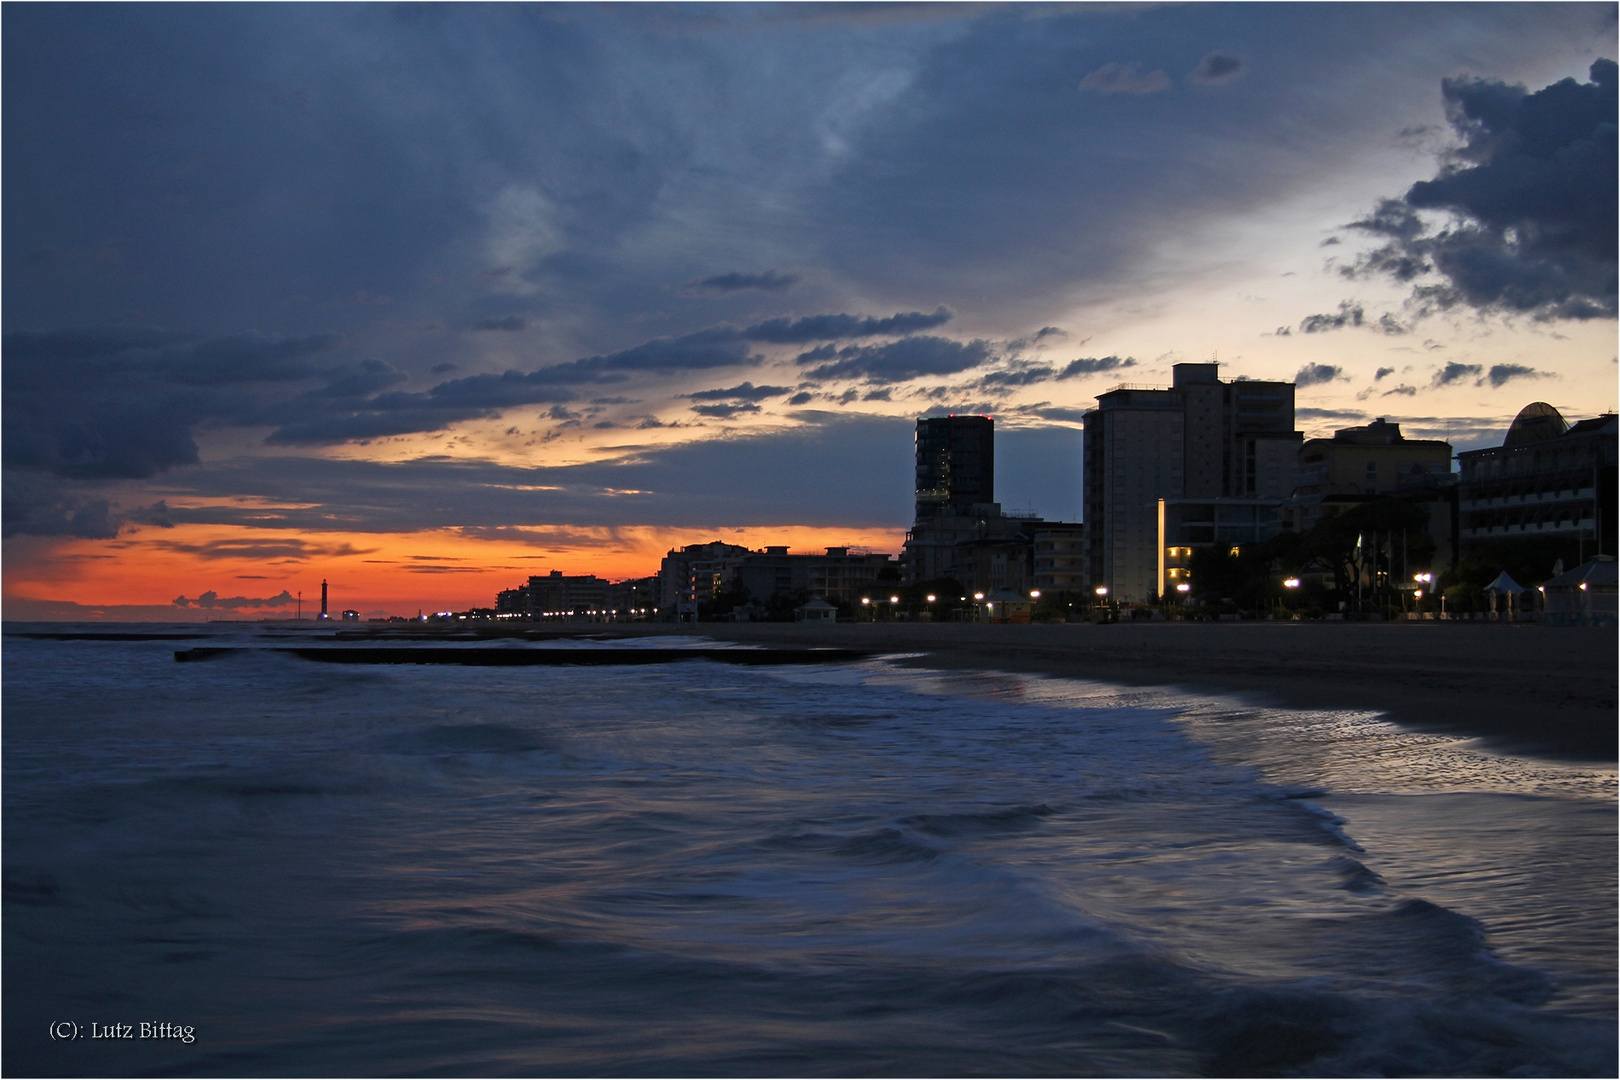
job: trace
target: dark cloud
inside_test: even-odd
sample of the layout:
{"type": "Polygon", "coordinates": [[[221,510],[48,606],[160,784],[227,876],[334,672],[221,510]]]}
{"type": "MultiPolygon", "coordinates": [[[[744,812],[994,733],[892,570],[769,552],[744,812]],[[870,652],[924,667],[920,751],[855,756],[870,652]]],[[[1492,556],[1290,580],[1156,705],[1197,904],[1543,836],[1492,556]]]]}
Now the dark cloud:
{"type": "Polygon", "coordinates": [[[1447,364],[1437,371],[1433,379],[1433,385],[1437,387],[1449,385],[1468,379],[1474,379],[1479,377],[1483,370],[1482,366],[1477,364],[1467,364],[1453,361],[1447,364]]]}
{"type": "Polygon", "coordinates": [[[1168,89],[1171,84],[1167,75],[1161,69],[1140,75],[1137,62],[1122,63],[1110,62],[1086,75],[1079,84],[1080,90],[1108,94],[1126,93],[1131,94],[1149,94],[1168,89]]]}
{"type": "Polygon", "coordinates": [[[487,319],[473,324],[473,329],[480,331],[515,332],[526,329],[529,324],[528,319],[521,315],[514,314],[503,317],[487,319]]]}
{"type": "Polygon", "coordinates": [[[1392,336],[1403,335],[1410,332],[1410,328],[1396,320],[1393,315],[1386,313],[1380,317],[1373,327],[1380,332],[1392,336]]]}
{"type": "Polygon", "coordinates": [[[771,293],[786,291],[801,280],[800,275],[779,273],[773,269],[760,273],[732,272],[713,276],[688,283],[689,289],[727,293],[745,290],[758,290],[771,293]]]}
{"type": "Polygon", "coordinates": [[[87,479],[145,478],[198,459],[192,428],[205,421],[245,423],[262,422],[263,403],[289,391],[275,389],[322,374],[313,358],[337,345],[337,335],[321,334],[296,337],[250,334],[203,340],[153,329],[115,329],[39,331],[14,331],[4,334],[4,461],[7,467],[39,470],[60,477],[87,479]]]}
{"type": "Polygon", "coordinates": [[[1229,82],[1242,76],[1247,70],[1247,66],[1243,58],[1218,52],[1212,52],[1206,56],[1188,76],[1189,80],[1195,83],[1213,85],[1229,82]]]}
{"type": "Polygon", "coordinates": [[[764,386],[755,386],[749,381],[730,388],[704,390],[685,395],[689,400],[734,400],[755,402],[786,394],[791,391],[792,387],[764,386]]]}
{"type": "Polygon", "coordinates": [[[113,515],[110,502],[93,494],[65,487],[37,474],[6,469],[0,482],[0,530],[6,538],[20,534],[51,536],[71,536],[86,539],[109,539],[117,535],[120,521],[113,515]]]}
{"type": "Polygon", "coordinates": [[[1339,312],[1332,314],[1316,314],[1308,316],[1300,322],[1299,327],[1303,333],[1322,333],[1344,328],[1348,326],[1362,326],[1364,319],[1364,312],[1361,306],[1348,301],[1340,302],[1339,312]]]}
{"type": "Polygon", "coordinates": [[[782,317],[761,322],[741,331],[740,337],[752,341],[777,344],[794,344],[874,336],[895,336],[911,334],[941,326],[953,318],[953,313],[942,305],[932,313],[915,312],[899,313],[885,318],[863,317],[844,314],[827,314],[794,319],[782,317]]]}
{"type": "Polygon", "coordinates": [[[1524,365],[1516,364],[1497,364],[1490,367],[1486,379],[1493,388],[1500,387],[1513,379],[1536,379],[1548,377],[1546,373],[1524,365]]]}
{"type": "Polygon", "coordinates": [[[408,380],[408,375],[381,361],[368,359],[351,366],[328,370],[326,386],[310,392],[311,396],[319,398],[361,398],[387,390],[408,380]]]}
{"type": "Polygon", "coordinates": [[[1303,420],[1321,420],[1345,422],[1351,422],[1358,421],[1364,418],[1364,413],[1357,411],[1304,407],[1295,409],[1296,418],[1303,420]]]}
{"type": "Polygon", "coordinates": [[[758,365],[764,359],[750,350],[748,342],[793,343],[819,340],[909,334],[947,322],[953,315],[943,307],[930,314],[911,312],[881,318],[838,314],[773,319],[739,330],[726,326],[712,327],[676,337],[656,339],[621,351],[543,367],[526,373],[480,374],[438,384],[426,392],[382,394],[353,404],[346,410],[327,409],[326,414],[283,423],[269,436],[272,442],[288,444],[321,444],[437,430],[468,419],[493,417],[500,409],[519,405],[577,400],[577,386],[621,382],[636,374],[664,374],[758,365]]]}
{"type": "Polygon", "coordinates": [[[989,373],[980,379],[977,385],[980,389],[987,389],[1028,386],[1047,381],[1061,381],[1098,373],[1113,371],[1136,366],[1135,359],[1110,356],[1101,358],[1078,358],[1059,368],[1044,364],[1025,362],[1015,362],[1006,369],[989,373]]]}
{"type": "Polygon", "coordinates": [[[1396,369],[1392,367],[1381,367],[1376,370],[1374,377],[1375,382],[1380,381],[1384,378],[1395,373],[1396,369]]]}
{"type": "Polygon", "coordinates": [[[208,590],[193,600],[181,595],[172,602],[174,606],[184,608],[195,606],[201,609],[211,609],[236,610],[246,608],[267,608],[284,606],[295,602],[293,595],[287,590],[276,596],[260,599],[242,597],[220,598],[214,590],[208,590]]]}
{"type": "Polygon", "coordinates": [[[1101,358],[1079,358],[1070,362],[1061,369],[1057,376],[1059,380],[1074,378],[1084,375],[1117,370],[1136,366],[1137,362],[1134,358],[1122,358],[1115,355],[1101,358]]]}
{"type": "Polygon", "coordinates": [[[1294,377],[1294,381],[1297,387],[1306,387],[1327,383],[1345,377],[1342,368],[1338,366],[1314,363],[1309,363],[1299,368],[1294,377]]]}
{"type": "Polygon", "coordinates": [[[1032,385],[1051,380],[1057,376],[1057,370],[1051,366],[1042,364],[1020,363],[1003,370],[987,373],[976,383],[979,389],[1009,388],[1032,385]]]}
{"type": "Polygon", "coordinates": [[[697,405],[691,406],[691,411],[706,417],[722,419],[730,419],[740,414],[761,412],[759,405],[750,403],[719,403],[717,404],[697,405]]]}
{"type": "Polygon", "coordinates": [[[900,382],[923,376],[953,374],[976,366],[992,358],[988,342],[977,340],[965,343],[932,336],[916,336],[879,346],[850,346],[837,350],[837,361],[815,368],[807,373],[811,378],[859,378],[882,382],[900,382]]]}
{"type": "Polygon", "coordinates": [[[808,403],[813,400],[814,395],[808,392],[799,392],[790,397],[787,403],[791,406],[801,406],[808,403]]]}
{"type": "Polygon", "coordinates": [[[1442,92],[1451,126],[1464,142],[1434,179],[1413,184],[1401,200],[1386,200],[1356,227],[1388,241],[1346,271],[1351,274],[1376,274],[1415,284],[1413,299],[1421,308],[1446,309],[1462,306],[1485,311],[1526,312],[1544,318],[1615,318],[1617,286],[1617,68],[1613,60],[1601,59],[1591,65],[1589,83],[1566,79],[1531,94],[1524,87],[1476,77],[1443,80],[1442,92]],[[1453,214],[1453,222],[1432,233],[1417,214],[1421,209],[1453,214]]]}
{"type": "Polygon", "coordinates": [[[1415,396],[1418,392],[1416,388],[1410,385],[1402,384],[1385,392],[1380,396],[1402,396],[1411,397],[1415,396]]]}
{"type": "MultiPolygon", "coordinates": [[[[553,526],[560,522],[588,522],[596,526],[718,527],[779,524],[903,527],[910,519],[914,422],[909,419],[803,411],[795,428],[666,446],[623,447],[612,460],[582,465],[529,468],[438,458],[396,463],[302,457],[264,457],[204,464],[166,478],[165,485],[188,505],[169,510],[178,525],[235,525],[261,529],[286,529],[310,538],[333,532],[392,532],[442,528],[553,526]]],[[[312,558],[325,548],[309,539],[289,540],[285,558],[312,558]]]]}

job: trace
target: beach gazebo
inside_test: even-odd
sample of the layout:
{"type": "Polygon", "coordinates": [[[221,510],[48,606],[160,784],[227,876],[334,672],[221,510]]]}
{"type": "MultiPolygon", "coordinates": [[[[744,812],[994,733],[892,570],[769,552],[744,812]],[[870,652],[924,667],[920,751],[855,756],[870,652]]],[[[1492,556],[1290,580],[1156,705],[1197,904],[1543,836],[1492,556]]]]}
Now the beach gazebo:
{"type": "Polygon", "coordinates": [[[837,610],[836,606],[820,598],[814,598],[795,609],[796,621],[803,623],[831,623],[836,622],[837,610]]]}

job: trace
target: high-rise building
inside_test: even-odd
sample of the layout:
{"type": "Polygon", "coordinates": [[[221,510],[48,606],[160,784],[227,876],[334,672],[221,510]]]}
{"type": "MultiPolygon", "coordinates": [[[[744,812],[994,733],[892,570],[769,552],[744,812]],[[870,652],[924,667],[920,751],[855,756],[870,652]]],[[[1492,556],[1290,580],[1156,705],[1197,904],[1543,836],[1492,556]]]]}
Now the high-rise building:
{"type": "Polygon", "coordinates": [[[977,507],[994,503],[993,483],[994,465],[993,420],[986,416],[951,416],[918,419],[916,432],[915,521],[938,516],[974,517],[977,507]]]}
{"type": "Polygon", "coordinates": [[[1084,454],[1085,539],[1089,582],[1122,602],[1147,602],[1164,593],[1170,584],[1169,552],[1221,542],[1236,545],[1266,538],[1279,528],[1277,508],[1288,494],[1302,434],[1294,430],[1294,384],[1280,381],[1220,381],[1215,363],[1175,364],[1171,388],[1122,385],[1098,396],[1098,407],[1085,415],[1084,454]],[[1198,537],[1181,536],[1177,523],[1185,520],[1198,537]]]}

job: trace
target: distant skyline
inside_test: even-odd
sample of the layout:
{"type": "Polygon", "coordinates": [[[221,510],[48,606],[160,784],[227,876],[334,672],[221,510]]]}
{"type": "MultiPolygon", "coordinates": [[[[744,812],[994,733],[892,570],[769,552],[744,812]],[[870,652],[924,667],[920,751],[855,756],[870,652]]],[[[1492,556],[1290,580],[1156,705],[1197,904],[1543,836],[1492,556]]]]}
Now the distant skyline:
{"type": "Polygon", "coordinates": [[[1381,417],[1462,450],[1495,444],[1523,404],[1545,399],[1573,420],[1616,408],[1616,8],[1613,4],[1261,5],[11,5],[0,10],[4,33],[4,603],[8,619],[291,616],[297,591],[370,615],[481,606],[534,573],[650,575],[666,548],[709,540],[898,550],[910,517],[914,418],[950,410],[994,415],[999,501],[1056,519],[1080,517],[1080,416],[1114,383],[1168,384],[1172,363],[1218,359],[1224,376],[1296,380],[1300,426],[1309,437],[1381,417]]]}

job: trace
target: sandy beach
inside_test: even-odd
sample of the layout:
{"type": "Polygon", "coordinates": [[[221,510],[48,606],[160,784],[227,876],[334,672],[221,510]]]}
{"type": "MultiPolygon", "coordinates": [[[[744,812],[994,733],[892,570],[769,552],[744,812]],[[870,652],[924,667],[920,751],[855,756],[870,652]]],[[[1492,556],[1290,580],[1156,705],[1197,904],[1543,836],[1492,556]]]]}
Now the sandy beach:
{"type": "MultiPolygon", "coordinates": [[[[718,640],[776,645],[824,645],[920,655],[902,663],[945,669],[982,668],[1239,694],[1262,703],[1305,708],[1378,709],[1404,725],[1486,737],[1516,751],[1612,762],[1617,754],[1617,634],[1615,630],[1459,623],[1392,624],[1270,623],[1173,623],[1025,625],[878,623],[811,627],[789,624],[700,624],[695,631],[718,640]]],[[[655,625],[652,632],[678,632],[674,626],[655,625]]]]}

